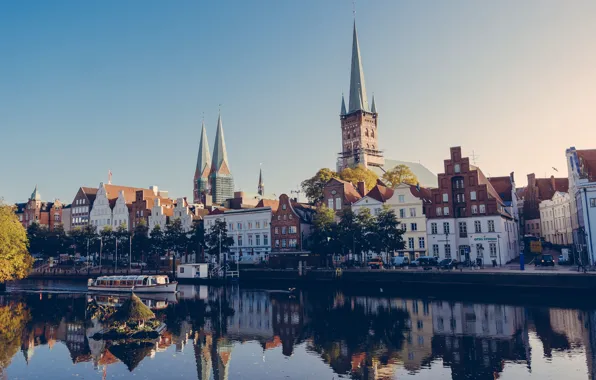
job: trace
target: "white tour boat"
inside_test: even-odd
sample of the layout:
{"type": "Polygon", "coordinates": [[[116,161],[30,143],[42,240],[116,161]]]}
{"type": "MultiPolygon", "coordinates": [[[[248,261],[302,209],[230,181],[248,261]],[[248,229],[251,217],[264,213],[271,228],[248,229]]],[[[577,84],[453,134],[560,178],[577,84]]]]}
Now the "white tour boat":
{"type": "Polygon", "coordinates": [[[102,276],[95,279],[88,279],[88,291],[114,292],[156,293],[177,293],[178,282],[170,282],[168,276],[162,275],[130,275],[126,276],[102,276]]]}

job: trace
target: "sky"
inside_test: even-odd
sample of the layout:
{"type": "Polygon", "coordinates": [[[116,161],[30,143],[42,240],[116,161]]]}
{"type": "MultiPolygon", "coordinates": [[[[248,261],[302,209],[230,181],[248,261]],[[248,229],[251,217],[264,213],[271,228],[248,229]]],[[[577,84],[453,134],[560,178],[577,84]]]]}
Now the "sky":
{"type": "MultiPolygon", "coordinates": [[[[202,1],[107,0],[101,1],[0,1],[0,196],[7,202],[26,201],[36,184],[44,200],[71,202],[80,186],[99,186],[112,170],[114,184],[138,187],[159,186],[173,197],[192,196],[192,184],[203,117],[212,150],[219,108],[221,112],[229,160],[237,190],[256,192],[261,163],[267,193],[288,193],[322,167],[335,168],[337,154],[341,148],[340,109],[342,92],[348,93],[352,38],[353,8],[351,0],[240,0],[202,1]]],[[[368,98],[374,94],[379,115],[379,146],[388,158],[421,163],[436,173],[441,172],[451,146],[461,146],[464,155],[476,155],[476,162],[488,176],[507,175],[514,170],[518,186],[526,184],[526,174],[566,176],[565,148],[596,148],[596,2],[592,0],[502,0],[495,2],[471,0],[356,0],[355,9],[368,98]]]]}

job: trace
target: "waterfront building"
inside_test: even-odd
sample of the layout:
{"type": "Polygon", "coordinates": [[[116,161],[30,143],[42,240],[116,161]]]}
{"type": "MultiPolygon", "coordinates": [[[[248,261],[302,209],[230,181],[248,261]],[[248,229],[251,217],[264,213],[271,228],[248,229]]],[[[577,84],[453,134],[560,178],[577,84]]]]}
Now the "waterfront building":
{"type": "Polygon", "coordinates": [[[227,256],[228,261],[237,257],[243,262],[260,262],[268,259],[268,256],[271,251],[271,232],[270,227],[272,212],[271,207],[250,208],[252,209],[230,210],[215,209],[204,217],[205,231],[207,235],[217,219],[224,220],[227,225],[227,233],[229,237],[233,238],[233,244],[227,256]]]}
{"type": "Polygon", "coordinates": [[[545,200],[540,203],[541,237],[547,242],[558,245],[569,245],[573,244],[571,221],[571,201],[569,193],[556,191],[551,200],[545,200]]]}
{"type": "Polygon", "coordinates": [[[355,203],[365,195],[366,186],[364,182],[358,183],[358,189],[352,183],[335,178],[333,178],[325,184],[323,191],[324,196],[323,203],[330,209],[338,213],[347,208],[351,208],[354,203],[355,203]]]}
{"type": "Polygon", "coordinates": [[[134,200],[131,205],[131,213],[132,228],[133,230],[142,220],[148,227],[150,224],[149,216],[150,217],[156,200],[159,200],[160,206],[169,207],[173,207],[173,200],[168,197],[169,193],[163,190],[159,190],[158,186],[150,186],[149,189],[136,189],[134,196],[134,200]]]}
{"type": "Polygon", "coordinates": [[[137,188],[124,186],[118,186],[101,182],[98,187],[89,216],[89,223],[96,228],[98,233],[107,227],[114,229],[118,228],[119,225],[124,224],[130,231],[130,217],[128,205],[132,204],[137,188]],[[116,209],[116,218],[114,218],[114,209],[117,204],[118,206],[116,209]]]}
{"type": "Polygon", "coordinates": [[[61,202],[57,199],[53,202],[42,201],[41,196],[36,185],[34,190],[26,203],[15,203],[15,212],[23,227],[28,228],[33,222],[46,227],[52,232],[56,226],[62,223],[62,212],[63,206],[61,202]]]}
{"type": "Polygon", "coordinates": [[[71,216],[71,229],[80,228],[89,224],[90,218],[90,213],[98,191],[98,188],[84,187],[80,187],[75,196],[72,202],[71,216]]]}
{"type": "Polygon", "coordinates": [[[524,224],[523,234],[538,237],[544,236],[541,229],[542,225],[540,218],[540,202],[552,199],[556,192],[568,193],[569,181],[567,178],[556,178],[552,176],[549,178],[536,178],[534,172],[527,176],[528,180],[528,184],[525,188],[522,196],[524,200],[522,209],[524,224]]]}
{"type": "Polygon", "coordinates": [[[66,233],[70,232],[72,228],[71,227],[72,220],[71,217],[72,205],[68,204],[69,205],[63,205],[62,210],[62,222],[63,228],[66,233]]]}
{"type": "Polygon", "coordinates": [[[185,197],[183,198],[177,198],[175,205],[173,209],[173,219],[181,219],[182,227],[185,232],[189,232],[192,228],[194,220],[202,219],[203,216],[208,214],[209,210],[202,208],[203,204],[195,204],[189,205],[185,197]]]}
{"type": "Polygon", "coordinates": [[[156,197],[153,202],[150,215],[148,217],[148,222],[149,234],[158,224],[163,232],[172,218],[174,214],[174,204],[167,201],[162,204],[162,198],[156,197]]]}
{"type": "MultiPolygon", "coordinates": [[[[470,164],[468,157],[462,157],[460,147],[451,147],[450,158],[444,161],[444,173],[439,174],[438,188],[430,190],[432,204],[426,205],[427,227],[427,238],[431,255],[439,257],[440,259],[449,258],[465,261],[481,259],[485,265],[494,260],[499,265],[505,264],[517,257],[519,238],[514,216],[480,168],[470,164]]],[[[513,186],[511,192],[515,191],[513,186]]]]}
{"type": "Polygon", "coordinates": [[[574,147],[570,147],[566,152],[568,171],[571,223],[572,221],[573,240],[577,251],[581,253],[580,259],[585,264],[596,265],[596,155],[596,149],[584,150],[578,150],[574,147]]]}
{"type": "Polygon", "coordinates": [[[305,249],[305,243],[312,230],[313,219],[316,214],[316,210],[310,205],[299,203],[296,199],[292,199],[286,194],[282,194],[272,210],[271,229],[271,246],[274,251],[279,252],[284,252],[301,251],[305,249]]]}

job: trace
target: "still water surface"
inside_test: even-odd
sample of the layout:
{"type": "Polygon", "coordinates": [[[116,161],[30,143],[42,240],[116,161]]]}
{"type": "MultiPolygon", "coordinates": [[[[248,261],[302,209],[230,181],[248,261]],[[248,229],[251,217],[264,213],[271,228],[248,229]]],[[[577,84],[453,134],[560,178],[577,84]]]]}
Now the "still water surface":
{"type": "MultiPolygon", "coordinates": [[[[144,300],[168,327],[161,338],[144,346],[120,345],[89,338],[103,327],[85,311],[90,295],[85,294],[85,285],[55,282],[23,282],[12,287],[9,293],[0,297],[0,379],[202,379],[468,379],[593,379],[596,374],[596,311],[517,306],[375,296],[352,296],[336,292],[312,291],[263,290],[234,287],[181,286],[181,293],[177,296],[144,300]],[[41,286],[45,287],[45,292],[33,291],[41,286]]],[[[96,297],[96,302],[108,302],[107,297],[96,297]]]]}

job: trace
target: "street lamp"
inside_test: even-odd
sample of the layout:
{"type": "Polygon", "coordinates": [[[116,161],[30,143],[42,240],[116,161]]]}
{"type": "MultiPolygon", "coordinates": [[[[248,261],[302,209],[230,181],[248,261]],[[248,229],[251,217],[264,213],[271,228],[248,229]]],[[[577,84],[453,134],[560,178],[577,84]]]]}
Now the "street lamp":
{"type": "Polygon", "coordinates": [[[500,247],[500,235],[497,235],[498,241],[497,247],[498,251],[499,259],[499,266],[502,267],[502,263],[500,247]]]}

